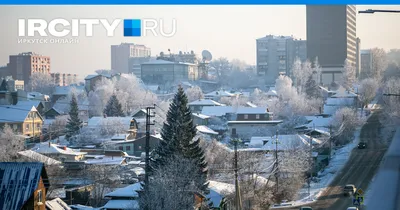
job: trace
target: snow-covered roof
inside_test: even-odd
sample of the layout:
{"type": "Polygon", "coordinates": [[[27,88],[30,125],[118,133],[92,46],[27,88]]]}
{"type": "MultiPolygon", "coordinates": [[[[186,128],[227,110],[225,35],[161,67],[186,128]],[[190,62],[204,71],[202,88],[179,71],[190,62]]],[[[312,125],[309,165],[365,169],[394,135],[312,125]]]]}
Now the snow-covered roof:
{"type": "Polygon", "coordinates": [[[0,111],[1,115],[0,119],[0,123],[11,123],[24,122],[28,115],[30,111],[37,111],[35,107],[33,106],[29,108],[23,109],[20,106],[19,108],[15,106],[9,105],[0,105],[0,111]]]}
{"type": "Polygon", "coordinates": [[[193,87],[194,86],[190,83],[186,81],[182,82],[181,84],[189,87],[193,87]]]}
{"type": "MultiPolygon", "coordinates": [[[[278,150],[289,150],[297,148],[303,148],[309,146],[310,137],[306,135],[300,135],[297,134],[293,135],[278,135],[278,150]]],[[[249,146],[251,148],[259,148],[263,150],[275,150],[276,148],[276,136],[268,136],[264,137],[252,137],[250,141],[249,146]]],[[[312,137],[313,143],[314,144],[319,144],[323,142],[317,139],[313,138],[312,137]]]]}
{"type": "Polygon", "coordinates": [[[49,191],[48,190],[47,198],[65,198],[66,196],[66,191],[64,187],[60,188],[53,189],[49,191]]]}
{"type": "Polygon", "coordinates": [[[277,90],[270,90],[265,94],[268,96],[278,96],[277,92],[275,91],[277,90]]]}
{"type": "Polygon", "coordinates": [[[92,74],[94,75],[89,75],[85,77],[85,80],[89,80],[94,78],[100,76],[108,78],[110,78],[113,76],[109,74],[92,74]]]}
{"type": "Polygon", "coordinates": [[[112,140],[126,140],[128,138],[129,134],[118,134],[114,135],[111,139],[112,140]]]}
{"type": "Polygon", "coordinates": [[[200,99],[189,103],[188,105],[191,106],[223,106],[223,104],[222,104],[210,99],[200,99]]]}
{"type": "Polygon", "coordinates": [[[77,90],[77,92],[81,92],[84,91],[84,86],[79,86],[73,85],[75,86],[70,85],[72,86],[56,86],[54,91],[53,95],[65,95],[65,96],[69,94],[69,93],[73,88],[77,90]]]}
{"type": "Polygon", "coordinates": [[[85,160],[85,163],[91,165],[122,165],[124,163],[125,159],[125,157],[113,157],[105,156],[101,158],[89,159],[85,160]]]}
{"type": "MultiPolygon", "coordinates": [[[[0,185],[1,192],[0,201],[0,209],[8,210],[21,209],[26,202],[31,198],[33,194],[38,187],[40,182],[41,175],[43,175],[44,169],[44,164],[36,162],[29,163],[25,162],[1,162],[0,165],[1,176],[0,185]]],[[[43,177],[43,181],[48,185],[48,177],[43,177]]]]}
{"type": "Polygon", "coordinates": [[[88,120],[88,127],[96,128],[100,126],[107,125],[113,122],[119,121],[120,122],[125,126],[126,126],[126,129],[129,129],[131,120],[132,120],[132,117],[105,117],[107,118],[101,117],[93,117],[88,120]]]}
{"type": "Polygon", "coordinates": [[[333,115],[337,112],[336,111],[343,107],[339,106],[334,106],[328,105],[324,105],[323,109],[323,113],[326,114],[333,115]]]}
{"type": "Polygon", "coordinates": [[[144,65],[153,65],[162,64],[166,64],[173,65],[171,64],[180,65],[196,65],[194,64],[188,63],[178,62],[174,62],[163,60],[151,60],[153,61],[149,61],[141,64],[144,65]]]}
{"type": "Polygon", "coordinates": [[[122,209],[131,210],[139,210],[139,202],[136,200],[111,200],[107,202],[106,205],[103,206],[102,209],[114,209],[118,210],[122,209]]]}
{"type": "Polygon", "coordinates": [[[206,196],[212,203],[214,208],[215,207],[219,207],[223,197],[234,192],[235,189],[233,184],[229,184],[221,182],[211,181],[209,181],[209,185],[210,193],[206,196]]]}
{"type": "Polygon", "coordinates": [[[56,198],[52,200],[47,200],[45,204],[46,205],[46,209],[51,210],[71,210],[71,209],[64,201],[59,198],[56,198]]]}
{"type": "Polygon", "coordinates": [[[145,85],[146,89],[150,90],[150,91],[154,92],[158,91],[160,87],[158,86],[160,85],[145,85]]]}
{"type": "Polygon", "coordinates": [[[213,91],[204,95],[207,97],[231,97],[236,95],[234,94],[233,94],[227,91],[221,90],[217,91],[213,91]]]}
{"type": "Polygon", "coordinates": [[[42,143],[36,144],[31,150],[41,154],[56,154],[73,155],[77,156],[78,155],[83,155],[88,153],[84,152],[80,152],[60,145],[48,143],[49,142],[44,142],[42,143]],[[63,147],[65,149],[63,149],[59,147],[63,147]]]}
{"type": "Polygon", "coordinates": [[[105,195],[105,197],[121,197],[132,198],[136,198],[139,196],[137,191],[141,190],[142,188],[142,187],[141,183],[137,183],[133,184],[123,188],[120,188],[116,190],[105,195]]]}
{"type": "Polygon", "coordinates": [[[145,174],[145,170],[141,167],[136,167],[132,169],[129,170],[135,173],[137,175],[135,176],[140,176],[145,174]]]}
{"type": "Polygon", "coordinates": [[[31,150],[24,150],[26,151],[21,151],[17,153],[19,154],[26,157],[36,161],[44,163],[46,165],[54,165],[61,164],[61,162],[46,156],[31,150]]]}
{"type": "Polygon", "coordinates": [[[343,98],[356,98],[357,96],[358,95],[350,91],[346,91],[343,87],[341,87],[330,97],[343,98]]]}
{"type": "Polygon", "coordinates": [[[263,114],[267,113],[267,108],[265,107],[239,107],[236,112],[238,114],[263,114]]]}
{"type": "Polygon", "coordinates": [[[255,108],[258,106],[256,105],[251,102],[246,102],[246,106],[247,105],[250,107],[255,108]]]}
{"type": "Polygon", "coordinates": [[[229,113],[246,114],[263,114],[268,113],[267,110],[267,108],[263,107],[237,107],[237,108],[230,106],[204,106],[202,110],[202,114],[210,116],[216,116],[218,117],[223,116],[229,113]]]}
{"type": "Polygon", "coordinates": [[[284,122],[281,120],[271,120],[269,121],[228,121],[228,125],[231,124],[278,124],[284,122]]]}
{"type": "Polygon", "coordinates": [[[38,100],[20,100],[20,102],[19,100],[15,106],[17,108],[22,108],[20,109],[28,108],[28,109],[33,106],[36,107],[38,107],[42,102],[38,100]]]}
{"type": "Polygon", "coordinates": [[[211,117],[203,114],[196,113],[191,114],[197,117],[203,119],[207,119],[211,117]]]}
{"type": "Polygon", "coordinates": [[[78,204],[74,205],[70,205],[70,207],[74,210],[98,210],[101,208],[94,208],[89,206],[79,205],[81,204],[78,204]]]}
{"type": "Polygon", "coordinates": [[[199,126],[196,126],[196,129],[200,132],[206,134],[210,134],[217,135],[219,134],[206,126],[202,125],[199,126]]]}
{"type": "Polygon", "coordinates": [[[311,122],[306,125],[309,128],[314,128],[315,125],[315,128],[321,129],[321,127],[329,127],[331,123],[332,119],[331,117],[323,118],[325,117],[317,116],[306,116],[306,119],[311,122]]]}
{"type": "Polygon", "coordinates": [[[332,98],[327,98],[326,102],[325,103],[326,105],[343,106],[349,106],[354,105],[355,99],[356,98],[352,98],[338,97],[337,98],[331,97],[332,98]]]}

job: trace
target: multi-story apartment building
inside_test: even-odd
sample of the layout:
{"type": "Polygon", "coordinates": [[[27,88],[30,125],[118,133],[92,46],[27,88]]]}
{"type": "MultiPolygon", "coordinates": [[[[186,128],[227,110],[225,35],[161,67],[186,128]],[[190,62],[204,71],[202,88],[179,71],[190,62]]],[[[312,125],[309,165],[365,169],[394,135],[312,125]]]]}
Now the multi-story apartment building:
{"type": "Polygon", "coordinates": [[[310,60],[314,60],[317,56],[322,69],[322,82],[326,84],[341,79],[341,71],[344,65],[346,58],[350,64],[356,67],[357,48],[356,25],[356,7],[353,5],[306,5],[307,39],[307,55],[310,60]]]}
{"type": "Polygon", "coordinates": [[[111,69],[118,73],[130,73],[130,71],[131,67],[129,66],[130,62],[130,58],[143,57],[150,57],[151,55],[151,49],[143,45],[141,45],[130,43],[122,43],[119,45],[112,45],[111,48],[111,69]]]}
{"type": "Polygon", "coordinates": [[[297,57],[301,59],[299,60],[305,61],[307,57],[306,52],[306,40],[298,40],[290,36],[278,36],[268,35],[268,36],[260,38],[256,40],[257,46],[257,74],[264,77],[267,85],[271,85],[275,84],[275,81],[280,74],[291,75],[291,69],[294,62],[297,57]]]}
{"type": "Polygon", "coordinates": [[[72,84],[76,84],[77,80],[77,75],[75,74],[56,73],[55,73],[52,73],[51,75],[54,81],[57,86],[67,86],[72,84]]]}
{"type": "Polygon", "coordinates": [[[28,52],[24,53],[21,53],[17,55],[10,55],[9,58],[9,63],[7,66],[8,70],[13,78],[13,79],[18,80],[23,80],[25,84],[29,84],[30,75],[31,77],[32,73],[37,72],[50,73],[50,57],[37,54],[33,52],[28,52]]]}

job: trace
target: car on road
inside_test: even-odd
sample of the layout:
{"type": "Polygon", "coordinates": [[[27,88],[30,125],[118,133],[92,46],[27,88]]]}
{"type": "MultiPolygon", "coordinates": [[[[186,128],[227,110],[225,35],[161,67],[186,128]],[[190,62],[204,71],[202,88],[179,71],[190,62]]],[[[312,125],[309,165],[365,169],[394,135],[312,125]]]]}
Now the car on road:
{"type": "Polygon", "coordinates": [[[355,194],[357,189],[356,189],[355,185],[351,184],[348,184],[344,187],[343,192],[345,196],[351,194],[349,195],[353,195],[355,194]]]}
{"type": "Polygon", "coordinates": [[[299,210],[314,210],[312,208],[307,206],[303,206],[302,208],[301,206],[299,210]]]}
{"type": "Polygon", "coordinates": [[[366,142],[360,142],[358,145],[358,149],[365,149],[367,146],[366,142]]]}
{"type": "Polygon", "coordinates": [[[360,210],[356,207],[348,207],[347,210],[360,210]]]}

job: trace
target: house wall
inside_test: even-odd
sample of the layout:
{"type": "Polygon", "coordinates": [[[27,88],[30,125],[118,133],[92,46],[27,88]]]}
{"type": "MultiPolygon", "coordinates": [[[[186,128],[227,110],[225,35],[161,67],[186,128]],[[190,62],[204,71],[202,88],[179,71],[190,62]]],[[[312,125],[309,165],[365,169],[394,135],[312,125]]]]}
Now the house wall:
{"type": "MultiPolygon", "coordinates": [[[[138,138],[135,142],[134,140],[134,155],[136,156],[140,156],[142,152],[146,152],[145,151],[146,138],[144,137],[139,139],[138,138]]],[[[150,151],[157,147],[159,143],[159,139],[152,136],[150,136],[150,151]]]]}
{"type": "Polygon", "coordinates": [[[129,142],[125,143],[120,143],[115,145],[115,149],[118,149],[125,152],[129,155],[135,155],[134,144],[133,142],[129,142]]]}
{"type": "Polygon", "coordinates": [[[28,116],[23,123],[23,127],[22,131],[23,135],[30,136],[40,136],[41,134],[43,122],[42,118],[40,117],[36,111],[35,111],[28,113],[28,116]]]}
{"type": "Polygon", "coordinates": [[[237,136],[243,140],[249,140],[254,136],[267,136],[271,135],[273,129],[274,130],[276,126],[275,124],[229,124],[228,126],[230,136],[231,135],[236,131],[237,136]]]}
{"type": "Polygon", "coordinates": [[[197,117],[193,116],[192,118],[193,120],[193,124],[196,125],[208,125],[208,119],[204,119],[197,117]]]}
{"type": "Polygon", "coordinates": [[[259,114],[237,114],[237,116],[236,120],[239,121],[266,121],[271,120],[270,115],[269,113],[261,113],[259,114]]]}
{"type": "Polygon", "coordinates": [[[46,190],[43,181],[42,177],[41,177],[37,188],[31,197],[24,205],[21,209],[22,210],[46,210],[45,201],[46,203],[46,190]],[[41,191],[41,200],[39,200],[39,191],[41,191]]]}

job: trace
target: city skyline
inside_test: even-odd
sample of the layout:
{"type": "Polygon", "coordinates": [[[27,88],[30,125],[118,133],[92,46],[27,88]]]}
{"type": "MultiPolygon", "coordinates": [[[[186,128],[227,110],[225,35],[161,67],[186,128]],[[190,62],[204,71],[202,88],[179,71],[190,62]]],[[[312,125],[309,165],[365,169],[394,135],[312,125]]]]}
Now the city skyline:
{"type": "MultiPolygon", "coordinates": [[[[81,75],[93,73],[96,69],[111,69],[111,45],[119,44],[123,42],[129,42],[146,45],[151,48],[151,53],[154,57],[162,51],[166,52],[170,49],[175,53],[182,51],[193,51],[199,54],[205,48],[213,53],[214,58],[224,57],[243,60],[250,64],[255,65],[256,61],[256,39],[270,34],[277,35],[293,36],[299,39],[306,39],[306,10],[304,5],[300,6],[295,6],[182,6],[72,6],[22,6],[12,7],[6,6],[0,7],[1,27],[4,29],[0,52],[0,66],[7,64],[9,56],[23,52],[33,52],[52,57],[52,72],[72,73],[81,75]],[[153,37],[123,37],[122,29],[116,31],[115,37],[108,37],[101,35],[93,37],[79,37],[79,44],[18,44],[17,23],[18,18],[41,18],[46,19],[63,18],[67,19],[78,18],[162,18],[166,20],[177,19],[177,35],[171,38],[153,37]]],[[[385,49],[400,48],[400,44],[397,40],[400,32],[393,26],[400,17],[396,14],[357,15],[357,35],[361,40],[361,49],[380,47],[385,49]]],[[[374,9],[398,9],[400,6],[357,6],[357,10],[374,9]]]]}

